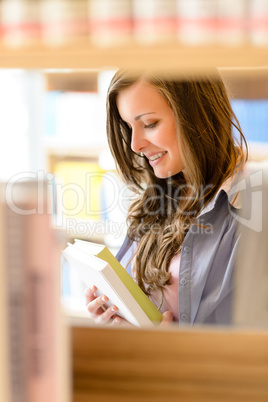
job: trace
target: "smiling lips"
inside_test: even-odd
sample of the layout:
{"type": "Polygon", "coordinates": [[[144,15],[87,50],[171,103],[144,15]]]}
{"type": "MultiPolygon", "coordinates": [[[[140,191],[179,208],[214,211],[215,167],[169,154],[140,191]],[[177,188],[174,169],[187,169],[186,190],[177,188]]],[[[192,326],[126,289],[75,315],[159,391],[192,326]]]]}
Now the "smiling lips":
{"type": "Polygon", "coordinates": [[[152,155],[149,157],[147,158],[151,161],[154,161],[158,159],[162,156],[166,154],[167,152],[168,151],[163,151],[165,152],[162,152],[152,155]]]}

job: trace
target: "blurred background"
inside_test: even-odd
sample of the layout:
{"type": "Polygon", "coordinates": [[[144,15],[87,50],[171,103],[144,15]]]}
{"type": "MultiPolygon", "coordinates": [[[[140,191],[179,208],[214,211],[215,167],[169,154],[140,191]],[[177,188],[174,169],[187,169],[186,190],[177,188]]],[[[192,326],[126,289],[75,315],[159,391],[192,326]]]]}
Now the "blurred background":
{"type": "MultiPolygon", "coordinates": [[[[54,180],[56,192],[53,222],[55,231],[64,245],[78,238],[108,245],[114,254],[118,251],[126,232],[126,213],[132,195],[118,177],[108,146],[106,136],[106,94],[111,78],[118,67],[149,68],[162,72],[168,69],[177,75],[212,71],[218,67],[230,95],[230,100],[249,145],[249,158],[253,163],[268,160],[268,0],[42,0],[0,0],[0,182],[16,182],[22,178],[54,180]]],[[[87,315],[84,304],[84,285],[63,259],[61,269],[61,302],[70,317],[83,317],[87,315]]],[[[24,374],[25,358],[17,362],[17,330],[13,331],[15,381],[17,366],[24,374]]],[[[0,303],[3,309],[0,313],[1,329],[7,327],[4,317],[4,303],[0,303]]],[[[40,392],[38,397],[23,400],[38,402],[43,394],[47,397],[47,393],[40,392]]],[[[16,385],[18,398],[22,392],[20,387],[16,385]]],[[[6,369],[1,354],[0,365],[6,369]]],[[[0,282],[4,290],[5,285],[1,275],[0,282]]],[[[17,282],[11,280],[14,291],[17,282]]],[[[0,253],[1,262],[4,254],[3,249],[0,253]]],[[[2,239],[5,233],[3,221],[2,239]]],[[[16,299],[14,304],[12,308],[17,309],[16,299]]],[[[5,349],[0,343],[0,352],[5,349]]],[[[56,397],[53,401],[62,401],[56,397]]]]}

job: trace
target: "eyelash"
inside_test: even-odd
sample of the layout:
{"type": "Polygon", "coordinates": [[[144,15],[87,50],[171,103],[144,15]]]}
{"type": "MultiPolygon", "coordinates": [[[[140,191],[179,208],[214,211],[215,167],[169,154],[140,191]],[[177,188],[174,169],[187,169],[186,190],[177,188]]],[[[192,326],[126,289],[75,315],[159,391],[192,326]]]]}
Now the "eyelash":
{"type": "Polygon", "coordinates": [[[149,124],[144,126],[144,128],[149,129],[155,128],[155,126],[156,126],[158,122],[153,122],[155,123],[149,124]]]}
{"type": "MultiPolygon", "coordinates": [[[[146,125],[145,123],[144,127],[146,129],[151,129],[155,128],[158,123],[158,121],[155,122],[151,124],[146,125]]],[[[132,128],[128,126],[129,131],[132,132],[132,128]]]]}

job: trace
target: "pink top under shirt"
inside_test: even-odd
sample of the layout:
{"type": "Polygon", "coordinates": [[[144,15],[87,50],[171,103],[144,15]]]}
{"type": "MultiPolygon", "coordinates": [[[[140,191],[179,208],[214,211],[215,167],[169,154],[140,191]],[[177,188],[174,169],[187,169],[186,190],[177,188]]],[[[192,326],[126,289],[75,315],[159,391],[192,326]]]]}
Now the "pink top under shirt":
{"type": "MultiPolygon", "coordinates": [[[[161,309],[160,307],[160,312],[163,313],[166,311],[171,311],[173,314],[173,320],[177,322],[179,321],[178,316],[178,291],[179,285],[178,287],[179,273],[180,261],[181,253],[173,257],[170,264],[169,271],[171,274],[171,284],[165,287],[163,291],[163,303],[161,309]]],[[[150,297],[153,303],[158,307],[161,301],[161,291],[154,291],[150,297]]]]}
{"type": "MultiPolygon", "coordinates": [[[[165,287],[163,291],[163,301],[161,309],[160,307],[160,312],[163,313],[166,311],[171,311],[173,314],[173,321],[179,322],[178,315],[178,293],[179,285],[178,287],[179,273],[180,261],[181,253],[173,257],[170,264],[169,269],[170,274],[171,272],[171,284],[165,287]]],[[[159,307],[161,300],[161,293],[158,289],[157,291],[153,291],[150,297],[151,300],[156,307],[159,307]]],[[[133,278],[135,276],[132,271],[133,278]]]]}

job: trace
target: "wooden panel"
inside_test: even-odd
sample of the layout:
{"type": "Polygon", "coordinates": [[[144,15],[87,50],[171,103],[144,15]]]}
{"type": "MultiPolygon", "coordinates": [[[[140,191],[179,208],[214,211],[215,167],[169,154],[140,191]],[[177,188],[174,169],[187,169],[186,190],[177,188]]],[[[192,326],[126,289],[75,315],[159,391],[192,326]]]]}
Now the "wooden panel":
{"type": "Polygon", "coordinates": [[[74,402],[85,402],[91,400],[95,402],[169,401],[198,402],[218,402],[222,401],[235,402],[268,402],[268,332],[259,333],[249,332],[245,333],[236,331],[184,330],[173,329],[154,330],[90,327],[72,327],[74,402]]]}
{"type": "Polygon", "coordinates": [[[117,67],[153,69],[159,71],[164,71],[168,70],[178,75],[182,72],[186,72],[199,74],[200,72],[207,71],[216,67],[238,67],[245,66],[249,67],[268,66],[268,48],[264,47],[244,46],[239,47],[209,46],[183,46],[176,44],[141,46],[134,44],[130,44],[126,46],[115,46],[99,48],[84,44],[79,42],[69,46],[53,47],[49,48],[41,45],[14,49],[6,48],[0,45],[0,68],[6,68],[49,69],[47,68],[69,69],[107,68],[112,69],[117,67]]]}
{"type": "Polygon", "coordinates": [[[221,74],[224,81],[231,96],[236,98],[245,99],[268,99],[268,67],[265,68],[251,69],[242,68],[238,69],[233,69],[229,68],[225,69],[221,69],[221,74]]]}
{"type": "Polygon", "coordinates": [[[58,72],[60,73],[52,72],[45,74],[46,90],[49,91],[60,91],[83,92],[89,92],[98,93],[98,75],[99,71],[77,71],[75,72],[58,72]]]}

